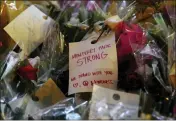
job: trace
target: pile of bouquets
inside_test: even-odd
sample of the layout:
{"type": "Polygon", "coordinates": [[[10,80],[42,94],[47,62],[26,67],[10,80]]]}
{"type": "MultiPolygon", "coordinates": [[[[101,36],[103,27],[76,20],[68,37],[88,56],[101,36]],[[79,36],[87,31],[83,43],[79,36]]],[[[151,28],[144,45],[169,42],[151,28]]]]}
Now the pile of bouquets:
{"type": "MultiPolygon", "coordinates": [[[[109,0],[83,0],[59,0],[57,1],[0,1],[0,92],[0,107],[1,119],[11,119],[18,120],[22,119],[51,120],[60,120],[58,119],[68,120],[91,119],[89,114],[92,114],[92,105],[94,106],[98,119],[175,119],[176,113],[176,94],[175,90],[176,86],[176,30],[175,26],[176,12],[176,1],[152,0],[141,0],[131,1],[125,0],[121,1],[109,0]],[[114,32],[117,53],[118,67],[118,78],[116,88],[119,92],[124,92],[125,98],[121,100],[116,104],[109,102],[108,96],[98,100],[91,99],[91,95],[95,93],[94,89],[88,93],[86,92],[68,95],[69,81],[69,43],[77,42],[81,42],[87,39],[92,33],[96,33],[100,36],[96,39],[98,40],[105,32],[107,36],[110,32],[114,32]],[[38,21],[37,25],[30,24],[37,21],[24,19],[20,21],[27,21],[30,30],[27,34],[27,40],[16,40],[15,34],[8,34],[7,26],[15,20],[27,10],[31,9],[31,6],[36,8],[37,12],[42,12],[43,20],[50,21],[53,25],[48,27],[48,23],[42,24],[38,21]],[[139,96],[138,108],[128,107],[128,94],[134,93],[139,96]],[[42,32],[42,37],[39,42],[35,42],[35,34],[36,30],[41,31],[37,35],[42,32]],[[42,26],[39,29],[34,26],[42,26]],[[134,113],[138,115],[134,118],[134,113]],[[46,28],[42,28],[44,25],[46,28]]],[[[105,92],[109,90],[103,89],[105,92]]],[[[15,28],[20,30],[20,27],[15,28]]],[[[10,32],[15,30],[13,28],[10,32]]]]}

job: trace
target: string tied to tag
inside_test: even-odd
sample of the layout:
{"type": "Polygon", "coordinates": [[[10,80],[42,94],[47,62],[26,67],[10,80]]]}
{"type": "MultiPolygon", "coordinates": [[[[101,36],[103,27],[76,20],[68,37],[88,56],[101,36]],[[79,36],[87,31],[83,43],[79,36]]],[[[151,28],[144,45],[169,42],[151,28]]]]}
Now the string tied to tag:
{"type": "Polygon", "coordinates": [[[94,44],[98,42],[100,38],[103,34],[108,28],[108,26],[106,24],[102,29],[102,31],[96,40],[91,41],[91,44],[94,44]]]}

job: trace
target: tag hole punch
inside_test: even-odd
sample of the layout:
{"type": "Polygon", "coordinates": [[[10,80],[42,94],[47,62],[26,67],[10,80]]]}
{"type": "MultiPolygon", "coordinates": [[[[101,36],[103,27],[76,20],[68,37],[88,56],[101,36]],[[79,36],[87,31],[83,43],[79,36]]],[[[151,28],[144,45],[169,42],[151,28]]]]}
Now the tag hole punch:
{"type": "Polygon", "coordinates": [[[97,43],[97,40],[93,40],[92,42],[91,40],[91,44],[93,44],[97,43]]]}
{"type": "Polygon", "coordinates": [[[113,99],[117,101],[120,100],[120,95],[118,94],[113,94],[113,99]]]}
{"type": "Polygon", "coordinates": [[[47,20],[48,16],[43,16],[43,19],[47,20]]]}

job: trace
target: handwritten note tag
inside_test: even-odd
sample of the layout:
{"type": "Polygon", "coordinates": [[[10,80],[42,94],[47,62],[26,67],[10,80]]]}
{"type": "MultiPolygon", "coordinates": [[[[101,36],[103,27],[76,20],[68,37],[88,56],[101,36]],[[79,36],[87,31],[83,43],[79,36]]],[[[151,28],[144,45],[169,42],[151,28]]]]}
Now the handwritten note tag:
{"type": "Polygon", "coordinates": [[[22,50],[22,54],[26,55],[27,56],[42,43],[45,39],[48,28],[52,26],[55,22],[49,16],[47,19],[43,19],[46,15],[33,5],[32,5],[24,11],[17,17],[4,28],[4,29],[19,46],[22,50]]]}
{"type": "Polygon", "coordinates": [[[137,119],[138,115],[139,96],[139,95],[128,93],[123,92],[110,89],[106,88],[96,85],[94,85],[93,90],[90,111],[89,115],[89,119],[102,119],[106,118],[111,119],[137,119]]]}
{"type": "Polygon", "coordinates": [[[115,36],[113,32],[111,34],[105,35],[102,36],[97,43],[91,45],[91,41],[95,40],[98,38],[99,34],[94,33],[88,37],[85,41],[80,42],[72,43],[69,44],[69,94],[71,94],[81,92],[91,92],[94,84],[102,85],[102,86],[114,89],[115,87],[116,89],[117,79],[117,56],[115,40],[115,36]]]}

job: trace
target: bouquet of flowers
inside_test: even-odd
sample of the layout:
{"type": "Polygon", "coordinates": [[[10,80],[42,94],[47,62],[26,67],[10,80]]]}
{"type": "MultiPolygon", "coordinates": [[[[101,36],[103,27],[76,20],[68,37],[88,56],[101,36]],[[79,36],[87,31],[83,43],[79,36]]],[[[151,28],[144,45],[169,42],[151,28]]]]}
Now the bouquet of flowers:
{"type": "Polygon", "coordinates": [[[130,1],[124,0],[120,1],[110,0],[83,0],[33,1],[0,1],[0,71],[0,107],[1,119],[59,119],[64,119],[68,120],[73,119],[91,119],[92,111],[96,111],[97,115],[100,119],[175,119],[175,108],[176,66],[175,62],[176,58],[176,53],[175,49],[176,45],[175,10],[175,1],[154,0],[138,0],[130,1]],[[70,95],[70,86],[74,87],[77,93],[70,95]],[[85,64],[84,68],[73,64],[84,63],[81,59],[85,59],[85,64]],[[130,93],[135,93],[136,100],[128,99],[128,95],[135,95],[130,93]],[[119,93],[113,96],[111,100],[111,93],[119,93]],[[78,69],[80,74],[76,78],[78,69]],[[119,91],[109,90],[114,88],[119,91]],[[99,55],[96,49],[102,53],[99,55]],[[98,89],[103,91],[97,93],[98,89]],[[76,56],[71,56],[72,52],[76,56]],[[89,71],[94,69],[96,72],[89,71]],[[103,88],[108,86],[109,89],[103,88]],[[78,58],[77,62],[74,58],[78,58]],[[109,95],[105,95],[108,91],[109,95]],[[135,103],[135,107],[131,104],[135,103]]]}

